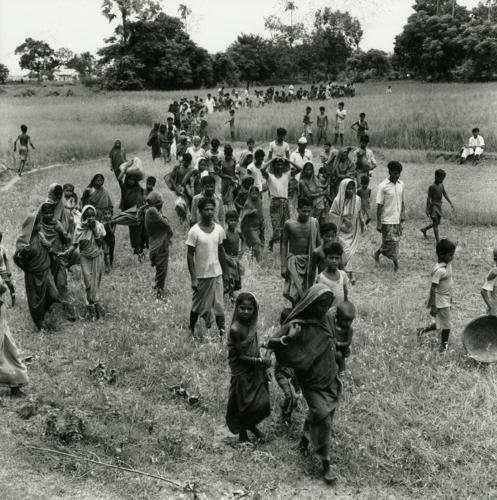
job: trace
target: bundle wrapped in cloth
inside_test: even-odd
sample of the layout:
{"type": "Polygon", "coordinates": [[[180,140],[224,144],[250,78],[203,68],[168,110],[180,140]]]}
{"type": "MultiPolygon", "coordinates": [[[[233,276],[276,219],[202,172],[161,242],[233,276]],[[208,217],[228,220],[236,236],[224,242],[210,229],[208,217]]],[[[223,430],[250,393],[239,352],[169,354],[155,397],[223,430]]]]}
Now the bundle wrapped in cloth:
{"type": "Polygon", "coordinates": [[[132,175],[136,177],[139,182],[145,179],[145,171],[142,162],[139,158],[135,156],[132,159],[121,164],[119,168],[120,172],[130,176],[132,175]]]}

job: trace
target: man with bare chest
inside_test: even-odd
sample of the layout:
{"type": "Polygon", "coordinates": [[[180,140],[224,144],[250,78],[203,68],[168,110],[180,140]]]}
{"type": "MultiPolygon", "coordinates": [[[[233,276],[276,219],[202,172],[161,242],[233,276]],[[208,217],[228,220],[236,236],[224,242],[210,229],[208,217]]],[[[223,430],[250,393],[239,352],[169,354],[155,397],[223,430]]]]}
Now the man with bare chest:
{"type": "Polygon", "coordinates": [[[313,209],[312,201],[304,198],[300,198],[298,204],[298,214],[296,219],[291,219],[286,221],[284,226],[281,245],[281,273],[285,281],[283,296],[289,300],[293,307],[299,301],[309,287],[308,279],[310,258],[315,248],[320,244],[318,220],[310,216],[313,209]]]}

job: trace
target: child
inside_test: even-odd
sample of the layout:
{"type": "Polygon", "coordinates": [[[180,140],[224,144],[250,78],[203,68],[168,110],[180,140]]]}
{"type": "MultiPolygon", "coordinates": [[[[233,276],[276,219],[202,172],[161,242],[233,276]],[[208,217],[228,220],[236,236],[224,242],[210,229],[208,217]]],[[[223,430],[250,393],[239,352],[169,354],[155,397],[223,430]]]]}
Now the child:
{"type": "Polygon", "coordinates": [[[224,157],[221,161],[220,169],[218,171],[218,175],[221,179],[221,192],[223,203],[226,209],[234,208],[234,193],[237,183],[235,178],[236,172],[236,162],[233,156],[233,149],[231,145],[227,144],[224,148],[224,157]]]}
{"type": "Polygon", "coordinates": [[[487,315],[497,315],[497,291],[495,287],[496,283],[497,273],[497,247],[493,251],[493,255],[494,265],[490,271],[485,282],[482,287],[481,292],[482,297],[487,307],[487,315]]]}
{"type": "Polygon", "coordinates": [[[145,195],[144,193],[145,198],[153,191],[156,185],[157,180],[156,179],[154,176],[148,176],[146,179],[146,186],[145,195]]]}
{"type": "Polygon", "coordinates": [[[82,210],[80,223],[77,225],[74,233],[72,246],[63,255],[69,255],[77,248],[79,248],[81,270],[85,292],[87,315],[87,319],[100,319],[105,317],[105,311],[99,301],[99,292],[102,275],[103,261],[103,250],[102,252],[103,239],[106,233],[103,224],[96,219],[96,209],[90,205],[86,205],[82,210]]]}
{"type": "Polygon", "coordinates": [[[152,130],[150,131],[148,140],[147,144],[151,149],[152,161],[161,156],[160,146],[159,139],[159,131],[160,123],[156,122],[153,126],[152,130]]]}
{"type": "Polygon", "coordinates": [[[248,175],[244,175],[241,179],[239,188],[235,198],[234,203],[236,211],[240,214],[244,207],[248,197],[250,188],[254,185],[254,177],[248,175]]]}
{"type": "Polygon", "coordinates": [[[287,130],[281,127],[276,130],[277,137],[276,140],[271,142],[269,146],[269,150],[268,161],[272,160],[273,157],[284,158],[289,159],[290,155],[290,147],[288,143],[284,140],[287,134],[287,130]]]}
{"type": "Polygon", "coordinates": [[[162,213],[163,199],[159,192],[152,192],[147,196],[145,208],[144,225],[149,236],[150,254],[150,261],[152,266],[155,267],[155,288],[158,300],[164,299],[165,291],[165,281],[167,276],[169,256],[169,248],[173,234],[168,220],[162,213]]]}
{"type": "Polygon", "coordinates": [[[214,214],[214,222],[223,226],[225,219],[225,212],[222,199],[215,191],[216,179],[211,175],[201,177],[200,183],[201,181],[202,190],[200,194],[194,196],[192,200],[191,213],[191,219],[190,224],[192,226],[200,220],[200,212],[198,206],[199,203],[202,198],[207,198],[212,199],[215,205],[214,214]]]}
{"type": "Polygon", "coordinates": [[[80,213],[78,209],[78,197],[75,192],[75,189],[73,184],[68,183],[63,185],[63,202],[65,214],[65,219],[67,222],[66,232],[72,237],[74,231],[75,225],[80,219],[80,213]]]}
{"type": "Polygon", "coordinates": [[[312,123],[313,123],[310,114],[312,110],[311,107],[306,107],[306,111],[304,116],[303,119],[303,132],[302,136],[306,138],[311,145],[313,144],[312,123]]]}
{"type": "Polygon", "coordinates": [[[451,263],[454,257],[456,245],[448,239],[441,239],[436,246],[436,251],[438,259],[438,263],[433,267],[431,274],[431,285],[429,298],[427,307],[430,309],[430,315],[435,318],[435,322],[427,327],[417,329],[418,336],[424,333],[439,330],[441,331],[441,337],[440,352],[445,353],[448,349],[448,343],[451,326],[451,307],[453,287],[453,275],[451,263]]]}
{"type": "Polygon", "coordinates": [[[345,369],[345,358],[350,357],[350,350],[353,334],[353,329],[351,325],[356,315],[356,310],[354,305],[351,302],[345,301],[338,304],[335,316],[336,336],[336,359],[339,371],[341,374],[345,369]]]}
{"type": "Polygon", "coordinates": [[[332,148],[331,142],[327,141],[324,144],[324,149],[320,154],[320,158],[321,164],[326,170],[328,174],[328,178],[330,179],[334,176],[333,167],[334,163],[337,156],[339,152],[337,148],[335,147],[332,148]]]}
{"type": "Polygon", "coordinates": [[[21,176],[29,155],[29,151],[28,146],[30,145],[34,151],[35,148],[30,137],[27,133],[28,128],[24,123],[21,127],[21,133],[16,139],[14,143],[14,152],[16,152],[18,140],[20,145],[19,150],[20,165],[18,171],[18,175],[21,176]]]}
{"type": "Polygon", "coordinates": [[[358,142],[361,143],[361,139],[365,134],[366,136],[366,131],[369,130],[367,121],[365,120],[366,116],[365,112],[361,112],[359,116],[359,120],[354,123],[350,128],[356,132],[358,142]]]}
{"type": "Polygon", "coordinates": [[[336,242],[332,242],[324,245],[323,250],[327,265],[326,269],[318,275],[317,282],[323,284],[328,287],[333,294],[334,298],[331,308],[332,312],[336,312],[338,304],[348,300],[348,293],[349,279],[347,273],[339,268],[343,253],[343,249],[341,244],[336,242]]]}
{"type": "Polygon", "coordinates": [[[327,266],[326,257],[323,249],[326,244],[332,242],[338,242],[337,233],[337,227],[335,223],[328,222],[320,226],[320,235],[322,243],[312,252],[311,257],[309,275],[309,285],[312,286],[316,281],[316,276],[325,270],[327,266]]]}
{"type": "Polygon", "coordinates": [[[241,247],[242,239],[240,231],[238,227],[238,214],[236,210],[228,210],[226,214],[226,220],[227,224],[226,237],[223,242],[223,246],[225,251],[226,273],[223,279],[225,286],[225,293],[228,293],[232,304],[235,300],[235,296],[234,292],[241,290],[242,284],[241,285],[242,270],[239,258],[241,254],[241,247]]]}
{"type": "Polygon", "coordinates": [[[240,216],[240,227],[242,232],[244,244],[251,250],[253,256],[257,262],[261,262],[265,238],[264,234],[265,228],[265,223],[260,192],[254,184],[249,190],[248,196],[240,216]]]}
{"type": "Polygon", "coordinates": [[[115,241],[115,229],[116,225],[111,222],[113,214],[112,208],[108,208],[104,210],[101,222],[104,226],[105,232],[106,233],[102,240],[102,246],[104,254],[104,258],[105,272],[108,273],[110,272],[113,266],[114,259],[115,241]]]}
{"type": "Polygon", "coordinates": [[[321,140],[325,145],[327,141],[328,126],[329,126],[328,118],[325,114],[325,106],[319,107],[320,113],[317,117],[317,145],[319,146],[321,144],[321,140]]]}
{"type": "Polygon", "coordinates": [[[237,297],[229,334],[228,349],[229,363],[231,371],[231,379],[226,417],[226,422],[230,431],[234,434],[239,434],[239,441],[248,442],[247,429],[259,440],[263,440],[263,436],[256,426],[270,415],[270,407],[267,371],[271,364],[271,360],[260,356],[257,332],[257,325],[259,309],[257,301],[251,293],[243,292],[237,297]]]}
{"type": "Polygon", "coordinates": [[[225,123],[229,124],[231,141],[235,141],[236,140],[235,133],[235,110],[232,108],[229,112],[230,117],[229,118],[225,123]]]}
{"type": "Polygon", "coordinates": [[[251,162],[247,163],[245,160],[247,155],[252,155],[252,160],[254,154],[255,142],[253,138],[250,138],[246,140],[247,148],[240,153],[239,161],[239,165],[247,165],[247,167],[251,162]]]}
{"type": "Polygon", "coordinates": [[[12,307],[14,307],[16,298],[15,289],[12,279],[10,264],[5,247],[1,245],[3,237],[3,234],[0,230],[0,281],[3,281],[8,288],[10,293],[12,307]]]}
{"type": "Polygon", "coordinates": [[[364,234],[367,224],[371,221],[370,214],[370,208],[371,188],[369,188],[369,182],[370,180],[368,175],[363,175],[360,179],[360,186],[357,191],[357,195],[361,200],[361,208],[359,216],[360,220],[361,230],[364,234]]]}
{"type": "Polygon", "coordinates": [[[344,108],[344,102],[339,102],[335,117],[336,118],[335,127],[335,137],[334,144],[336,145],[338,143],[338,139],[340,136],[340,142],[343,147],[344,139],[345,121],[347,112],[344,108]]]}
{"type": "Polygon", "coordinates": [[[426,234],[428,230],[433,228],[433,229],[437,244],[439,241],[439,227],[442,216],[442,206],[443,196],[448,202],[453,210],[454,207],[444,187],[443,182],[446,176],[446,172],[440,168],[435,171],[435,182],[429,187],[426,208],[426,213],[433,223],[421,229],[424,237],[427,238],[426,234]]]}

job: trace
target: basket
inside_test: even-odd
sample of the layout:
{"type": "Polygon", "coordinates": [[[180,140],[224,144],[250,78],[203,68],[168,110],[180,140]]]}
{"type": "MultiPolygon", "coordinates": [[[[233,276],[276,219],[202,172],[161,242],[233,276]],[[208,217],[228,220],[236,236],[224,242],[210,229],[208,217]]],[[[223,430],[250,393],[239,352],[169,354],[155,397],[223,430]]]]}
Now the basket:
{"type": "Polygon", "coordinates": [[[497,361],[497,317],[488,315],[477,318],[470,322],[465,328],[463,332],[463,343],[469,356],[479,362],[491,363],[497,361]]]}

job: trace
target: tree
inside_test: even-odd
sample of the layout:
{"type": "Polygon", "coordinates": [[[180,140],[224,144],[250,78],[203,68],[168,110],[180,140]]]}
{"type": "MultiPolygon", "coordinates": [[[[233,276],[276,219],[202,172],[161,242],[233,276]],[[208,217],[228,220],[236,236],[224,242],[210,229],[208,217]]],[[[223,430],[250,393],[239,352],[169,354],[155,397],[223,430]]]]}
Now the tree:
{"type": "Polygon", "coordinates": [[[66,66],[67,68],[67,63],[74,57],[74,53],[69,49],[65,48],[59,48],[55,53],[55,57],[59,62],[61,66],[66,66]]]}
{"type": "Polygon", "coordinates": [[[183,22],[184,23],[185,31],[189,31],[187,29],[187,20],[188,16],[192,13],[191,9],[185,4],[179,4],[178,11],[183,22]]]}
{"type": "Polygon", "coordinates": [[[40,82],[43,75],[51,76],[56,68],[60,66],[60,62],[56,59],[54,50],[50,47],[48,43],[39,40],[35,40],[31,38],[27,38],[24,42],[15,49],[15,55],[21,55],[19,62],[20,67],[31,71],[35,73],[38,81],[40,82]]]}
{"type": "Polygon", "coordinates": [[[497,74],[497,23],[490,21],[481,22],[477,19],[472,19],[465,27],[463,35],[463,44],[466,55],[466,66],[467,74],[465,78],[473,80],[488,80],[496,78],[497,74]]]}
{"type": "Polygon", "coordinates": [[[139,20],[146,21],[155,17],[161,10],[161,0],[102,0],[102,14],[106,17],[110,23],[120,16],[120,23],[114,32],[121,36],[121,40],[124,45],[128,42],[129,36],[129,23],[139,20]]]}
{"type": "Polygon", "coordinates": [[[0,84],[4,84],[7,80],[9,75],[9,69],[5,65],[0,63],[0,84]]]}
{"type": "Polygon", "coordinates": [[[104,75],[105,84],[110,88],[121,88],[119,82],[119,72],[123,71],[123,88],[130,88],[130,82],[140,81],[143,87],[161,89],[196,88],[210,85],[212,81],[212,62],[208,52],[194,43],[186,32],[180,19],[161,13],[152,20],[146,21],[138,20],[128,24],[129,38],[125,48],[120,42],[112,43],[98,51],[102,64],[107,65],[104,75]],[[126,62],[120,62],[125,56],[126,62]]]}
{"type": "Polygon", "coordinates": [[[387,53],[377,49],[371,49],[367,52],[357,51],[346,61],[346,68],[353,78],[351,79],[382,78],[388,75],[391,70],[391,66],[390,59],[387,53]]]}
{"type": "Polygon", "coordinates": [[[240,78],[246,82],[247,88],[255,82],[263,81],[270,76],[274,67],[274,60],[269,52],[270,42],[264,40],[261,36],[252,34],[240,34],[234,43],[229,46],[226,52],[234,61],[240,72],[240,78]]]}
{"type": "Polygon", "coordinates": [[[231,57],[226,52],[219,52],[212,56],[213,80],[213,84],[220,84],[225,83],[231,85],[238,85],[240,73],[237,66],[231,57]]]}
{"type": "Polygon", "coordinates": [[[90,78],[95,74],[96,60],[94,56],[89,52],[85,52],[83,53],[74,55],[66,64],[67,68],[77,71],[81,79],[90,78]]]}
{"type": "Polygon", "coordinates": [[[302,41],[306,34],[306,31],[303,23],[297,23],[288,25],[282,22],[280,18],[274,15],[265,18],[265,28],[269,31],[273,42],[286,45],[291,48],[297,42],[302,41]]]}
{"type": "Polygon", "coordinates": [[[430,16],[438,16],[449,15],[459,20],[459,21],[464,22],[468,20],[469,13],[466,7],[458,5],[456,0],[417,0],[413,6],[413,9],[417,12],[424,12],[430,16]]]}
{"type": "Polygon", "coordinates": [[[326,80],[331,76],[335,76],[340,71],[344,69],[347,58],[351,55],[353,51],[358,49],[363,33],[360,23],[357,19],[352,17],[348,12],[334,11],[327,7],[315,11],[314,28],[312,34],[312,43],[315,56],[320,63],[326,80]]]}
{"type": "Polygon", "coordinates": [[[471,10],[471,18],[476,20],[483,21],[488,21],[497,22],[497,0],[486,0],[483,2],[479,2],[477,6],[471,10]]]}

